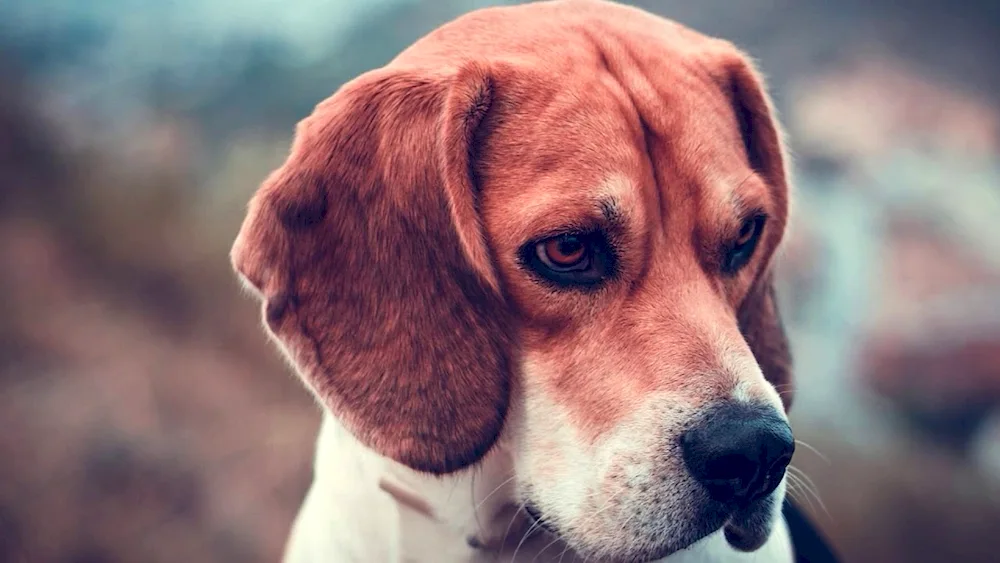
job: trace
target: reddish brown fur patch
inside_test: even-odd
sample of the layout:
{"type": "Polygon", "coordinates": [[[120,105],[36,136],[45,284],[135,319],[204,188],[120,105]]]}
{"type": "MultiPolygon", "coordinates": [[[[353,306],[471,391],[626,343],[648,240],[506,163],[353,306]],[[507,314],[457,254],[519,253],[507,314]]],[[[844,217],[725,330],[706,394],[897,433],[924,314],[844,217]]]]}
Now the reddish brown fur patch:
{"type": "MultiPolygon", "coordinates": [[[[467,165],[455,171],[447,160],[440,173],[433,157],[450,82],[427,73],[391,70],[369,74],[344,87],[301,126],[288,162],[257,193],[232,253],[235,266],[264,295],[266,323],[317,395],[359,438],[379,452],[423,471],[448,472],[478,460],[493,444],[503,425],[511,379],[511,330],[505,305],[484,274],[490,270],[474,233],[460,239],[452,216],[472,209],[467,165]],[[439,188],[443,182],[452,188],[447,194],[439,188]]],[[[469,141],[469,126],[460,122],[450,130],[459,138],[440,141],[451,150],[469,141]]],[[[469,113],[454,112],[452,120],[468,119],[469,113]]],[[[481,88],[480,84],[457,84],[454,88],[481,88]]]]}
{"type": "Polygon", "coordinates": [[[779,133],[758,76],[738,49],[639,10],[604,2],[581,0],[482,10],[456,20],[421,39],[386,67],[347,84],[300,126],[292,154],[255,197],[233,251],[234,265],[264,296],[266,322],[321,400],[371,448],[420,470],[447,472],[477,461],[500,433],[521,352],[546,368],[529,387],[562,406],[586,436],[596,437],[612,428],[651,392],[670,392],[696,406],[730,393],[734,379],[719,364],[718,338],[745,345],[787,401],[791,362],[771,290],[770,261],[786,227],[788,188],[779,133]],[[516,257],[529,238],[568,224],[600,221],[610,182],[620,182],[617,278],[596,292],[552,291],[527,275],[516,257]],[[710,255],[738,229],[738,203],[762,207],[770,217],[754,261],[737,277],[723,278],[710,255]]]}
{"type": "Polygon", "coordinates": [[[722,369],[712,339],[715,332],[746,342],[767,377],[788,400],[789,362],[784,334],[768,296],[770,259],[784,232],[788,203],[782,148],[765,93],[751,65],[733,45],[705,37],[638,10],[597,2],[537,4],[532,20],[522,19],[518,10],[494,10],[468,16],[447,30],[453,40],[473,26],[493,24],[488,39],[462,35],[462,43],[487,58],[498,51],[519,53],[519,67],[496,79],[501,108],[493,114],[478,172],[483,188],[481,213],[505,286],[523,323],[522,348],[536,364],[547,366],[539,388],[572,414],[574,423],[594,438],[611,429],[652,391],[672,391],[697,405],[729,395],[736,377],[722,369]],[[607,291],[592,295],[550,291],[526,276],[516,258],[516,249],[532,237],[565,225],[588,221],[596,213],[601,188],[613,177],[625,178],[633,205],[623,212],[626,226],[619,239],[621,280],[629,289],[611,284],[607,291]],[[739,210],[760,207],[770,215],[754,262],[733,280],[719,273],[719,248],[739,232],[739,210]],[[532,54],[532,43],[538,35],[550,38],[544,53],[532,54]]]}

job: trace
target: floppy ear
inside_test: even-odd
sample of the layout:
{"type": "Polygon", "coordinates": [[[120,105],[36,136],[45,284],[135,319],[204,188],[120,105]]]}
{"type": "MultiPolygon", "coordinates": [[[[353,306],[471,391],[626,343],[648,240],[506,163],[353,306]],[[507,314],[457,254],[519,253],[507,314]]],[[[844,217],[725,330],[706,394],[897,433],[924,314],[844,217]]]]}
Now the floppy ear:
{"type": "Polygon", "coordinates": [[[266,328],[319,400],[363,443],[379,453],[423,472],[448,473],[477,462],[497,440],[507,411],[512,364],[512,328],[478,220],[471,160],[482,120],[492,104],[493,85],[487,72],[472,67],[453,73],[382,69],[353,80],[322,104],[298,128],[290,156],[256,193],[230,255],[235,268],[262,299],[266,328]]]}
{"type": "Polygon", "coordinates": [[[755,357],[765,377],[777,389],[786,411],[790,408],[794,396],[792,361],[788,342],[778,308],[772,279],[773,275],[769,272],[755,284],[745,299],[738,313],[739,326],[755,357]]]}
{"type": "MultiPolygon", "coordinates": [[[[770,100],[760,77],[748,61],[741,55],[731,59],[727,66],[728,80],[742,140],[750,166],[761,176],[770,188],[773,208],[766,233],[765,247],[775,250],[783,236],[787,220],[789,203],[789,182],[781,131],[770,100]]],[[[739,325],[765,376],[777,390],[787,412],[793,399],[793,380],[791,355],[775,297],[773,277],[773,266],[769,264],[754,282],[738,313],[739,325]]]]}

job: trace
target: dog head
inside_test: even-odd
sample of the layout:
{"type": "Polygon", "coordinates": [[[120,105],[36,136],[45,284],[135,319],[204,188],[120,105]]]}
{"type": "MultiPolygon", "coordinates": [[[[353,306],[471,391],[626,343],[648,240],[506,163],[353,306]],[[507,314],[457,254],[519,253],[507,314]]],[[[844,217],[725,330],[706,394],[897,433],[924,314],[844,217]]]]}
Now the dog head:
{"type": "Polygon", "coordinates": [[[731,45],[638,10],[603,1],[546,2],[474,12],[432,32],[389,64],[343,86],[300,124],[289,156],[256,193],[231,254],[236,269],[263,301],[265,326],[318,399],[368,448],[419,471],[446,474],[477,464],[502,436],[514,455],[517,487],[530,514],[584,555],[634,561],[666,556],[723,527],[732,546],[750,551],[766,540],[782,499],[784,471],[794,447],[785,414],[790,402],[790,360],[772,289],[771,264],[788,215],[788,183],[780,134],[760,80],[745,56],[731,45]]]}

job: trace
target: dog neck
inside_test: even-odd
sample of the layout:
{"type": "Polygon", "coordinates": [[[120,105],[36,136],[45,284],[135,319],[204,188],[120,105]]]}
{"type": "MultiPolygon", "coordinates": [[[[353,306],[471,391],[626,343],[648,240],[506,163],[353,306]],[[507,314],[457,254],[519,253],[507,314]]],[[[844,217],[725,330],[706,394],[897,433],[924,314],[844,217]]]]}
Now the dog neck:
{"type": "MultiPolygon", "coordinates": [[[[378,455],[358,442],[334,417],[325,414],[317,441],[313,482],[294,524],[285,553],[284,563],[306,563],[330,561],[412,563],[437,562],[446,563],[583,561],[568,550],[566,545],[531,524],[515,501],[514,465],[507,449],[500,443],[475,469],[444,477],[422,474],[378,455]]],[[[751,560],[784,563],[793,561],[786,524],[780,521],[765,546],[750,555],[733,551],[719,532],[665,559],[661,563],[738,563],[751,560]]]]}

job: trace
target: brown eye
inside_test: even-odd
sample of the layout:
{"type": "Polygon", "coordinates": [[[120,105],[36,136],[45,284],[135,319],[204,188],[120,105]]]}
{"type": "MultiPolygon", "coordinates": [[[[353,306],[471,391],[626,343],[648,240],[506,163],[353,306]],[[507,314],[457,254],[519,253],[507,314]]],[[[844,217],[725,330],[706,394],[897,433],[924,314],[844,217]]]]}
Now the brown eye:
{"type": "Polygon", "coordinates": [[[599,229],[580,232],[564,232],[563,234],[536,239],[523,245],[519,253],[519,261],[537,281],[559,289],[583,289],[596,287],[616,273],[616,252],[608,237],[607,233],[599,229]]]}
{"type": "Polygon", "coordinates": [[[751,219],[744,222],[739,233],[734,245],[738,247],[745,245],[755,237],[758,227],[758,223],[755,219],[751,219]]]}
{"type": "Polygon", "coordinates": [[[589,265],[589,255],[588,248],[584,240],[574,235],[562,235],[542,241],[536,245],[536,253],[539,260],[547,267],[557,272],[561,272],[585,270],[589,265]]]}
{"type": "Polygon", "coordinates": [[[755,251],[762,230],[765,223],[766,216],[761,213],[745,221],[742,225],[736,239],[732,242],[727,251],[722,266],[725,273],[734,274],[747,264],[755,251]]]}

